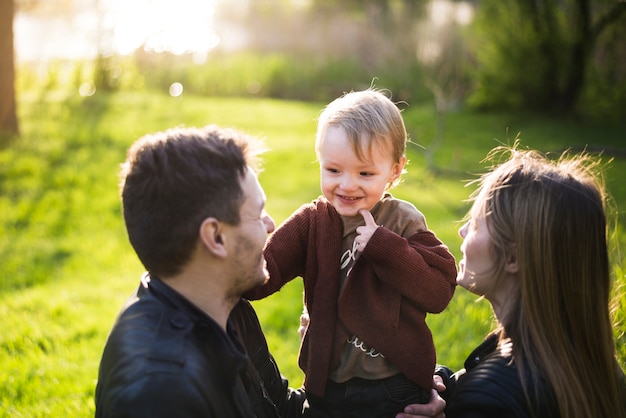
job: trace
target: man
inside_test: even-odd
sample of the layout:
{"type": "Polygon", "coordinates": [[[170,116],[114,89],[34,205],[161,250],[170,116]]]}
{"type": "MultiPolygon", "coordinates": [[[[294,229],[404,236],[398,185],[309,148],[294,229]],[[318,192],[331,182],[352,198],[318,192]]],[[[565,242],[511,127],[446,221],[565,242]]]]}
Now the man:
{"type": "Polygon", "coordinates": [[[124,217],[130,242],[147,271],[136,293],[122,309],[106,343],[100,366],[96,395],[96,417],[297,417],[303,414],[304,392],[288,389],[269,352],[255,312],[249,303],[241,298],[242,293],[267,281],[263,249],[267,235],[275,229],[274,222],[264,210],[265,196],[255,173],[256,158],[261,150],[258,141],[237,131],[210,126],[203,128],[174,129],[141,138],[131,147],[121,173],[121,189],[124,217]]]}

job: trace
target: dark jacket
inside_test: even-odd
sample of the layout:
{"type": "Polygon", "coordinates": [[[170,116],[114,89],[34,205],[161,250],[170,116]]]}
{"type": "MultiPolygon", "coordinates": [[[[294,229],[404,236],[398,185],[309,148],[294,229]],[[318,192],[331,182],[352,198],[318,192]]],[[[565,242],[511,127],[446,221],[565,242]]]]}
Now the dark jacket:
{"type": "Polygon", "coordinates": [[[250,373],[258,375],[266,393],[274,404],[283,418],[299,418],[305,416],[307,406],[305,393],[303,389],[293,389],[288,387],[288,381],[282,376],[274,359],[269,351],[268,346],[256,313],[250,303],[243,298],[240,303],[236,305],[231,314],[230,320],[239,335],[254,366],[250,373]]]}
{"type": "MultiPolygon", "coordinates": [[[[101,361],[96,392],[96,418],[115,417],[279,417],[278,407],[287,410],[291,396],[270,355],[255,312],[246,300],[236,306],[229,320],[226,333],[208,316],[160,280],[144,278],[136,293],[121,311],[107,341],[101,361]],[[238,334],[244,332],[249,333],[244,340],[255,348],[256,362],[262,370],[257,370],[247,355],[247,350],[238,334]],[[268,393],[278,400],[276,405],[268,393]]],[[[292,402],[298,402],[298,396],[293,396],[292,402]]],[[[300,406],[304,400],[301,393],[300,406]]]]}
{"type": "Polygon", "coordinates": [[[405,238],[384,227],[379,227],[369,241],[362,255],[355,262],[340,296],[340,260],[342,253],[342,218],[326,199],[320,198],[312,203],[304,205],[293,214],[270,236],[264,252],[271,279],[264,285],[245,294],[248,299],[260,299],[278,291],[284,284],[297,277],[304,278],[306,304],[311,320],[300,351],[299,364],[305,375],[305,385],[307,393],[323,396],[329,372],[338,365],[340,347],[352,333],[383,354],[411,380],[423,388],[430,389],[435,362],[435,348],[425,320],[427,312],[439,312],[447,306],[454,292],[456,275],[455,259],[446,246],[428,229],[405,238]],[[339,320],[344,326],[344,330],[336,327],[339,320]]]}
{"type": "MultiPolygon", "coordinates": [[[[516,365],[509,354],[504,354],[498,347],[498,336],[494,334],[490,336],[477,348],[470,354],[465,363],[465,369],[453,374],[451,370],[442,366],[437,367],[436,374],[442,376],[447,389],[442,395],[447,402],[445,413],[447,418],[529,418],[533,416],[526,400],[516,365]]],[[[535,418],[559,418],[558,408],[554,394],[549,385],[545,381],[541,388],[537,388],[540,396],[530,400],[535,409],[535,418]]]]}

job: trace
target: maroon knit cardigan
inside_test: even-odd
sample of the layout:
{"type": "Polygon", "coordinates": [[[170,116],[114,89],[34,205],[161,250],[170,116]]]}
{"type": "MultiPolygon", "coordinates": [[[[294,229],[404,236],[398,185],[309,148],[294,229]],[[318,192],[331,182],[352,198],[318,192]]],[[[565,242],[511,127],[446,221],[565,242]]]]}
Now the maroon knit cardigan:
{"type": "Polygon", "coordinates": [[[355,263],[346,281],[345,288],[339,299],[340,264],[342,237],[342,223],[339,215],[326,199],[320,198],[297,209],[269,238],[264,252],[271,278],[266,284],[244,295],[248,299],[260,299],[277,291],[285,284],[298,276],[304,279],[305,301],[311,320],[300,350],[299,364],[305,375],[304,385],[307,391],[319,396],[323,396],[329,371],[339,364],[338,345],[353,334],[384,355],[412,381],[423,388],[430,391],[436,358],[432,335],[425,322],[426,312],[438,313],[442,311],[452,298],[456,283],[456,264],[453,256],[431,231],[419,232],[407,239],[383,227],[378,228],[355,263]],[[339,319],[344,327],[336,326],[339,319]]]}

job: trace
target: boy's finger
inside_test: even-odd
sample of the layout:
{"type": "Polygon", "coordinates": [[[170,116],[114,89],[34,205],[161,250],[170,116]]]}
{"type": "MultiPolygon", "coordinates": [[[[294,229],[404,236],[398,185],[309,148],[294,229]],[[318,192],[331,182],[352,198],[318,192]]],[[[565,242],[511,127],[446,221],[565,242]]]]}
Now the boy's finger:
{"type": "Polygon", "coordinates": [[[365,225],[368,226],[377,226],[372,214],[367,210],[363,209],[362,209],[358,212],[361,214],[365,221],[365,225]]]}

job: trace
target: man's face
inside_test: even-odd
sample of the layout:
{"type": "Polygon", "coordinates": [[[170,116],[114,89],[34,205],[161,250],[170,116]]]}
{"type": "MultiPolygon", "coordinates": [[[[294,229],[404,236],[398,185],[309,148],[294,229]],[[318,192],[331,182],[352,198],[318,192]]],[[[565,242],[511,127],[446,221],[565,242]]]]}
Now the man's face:
{"type": "Polygon", "coordinates": [[[273,220],[264,209],[266,198],[255,173],[249,168],[241,181],[241,185],[245,198],[240,210],[240,223],[234,228],[231,255],[232,267],[235,272],[235,291],[242,293],[263,284],[269,278],[263,254],[263,250],[268,234],[274,231],[275,225],[273,220]]]}

